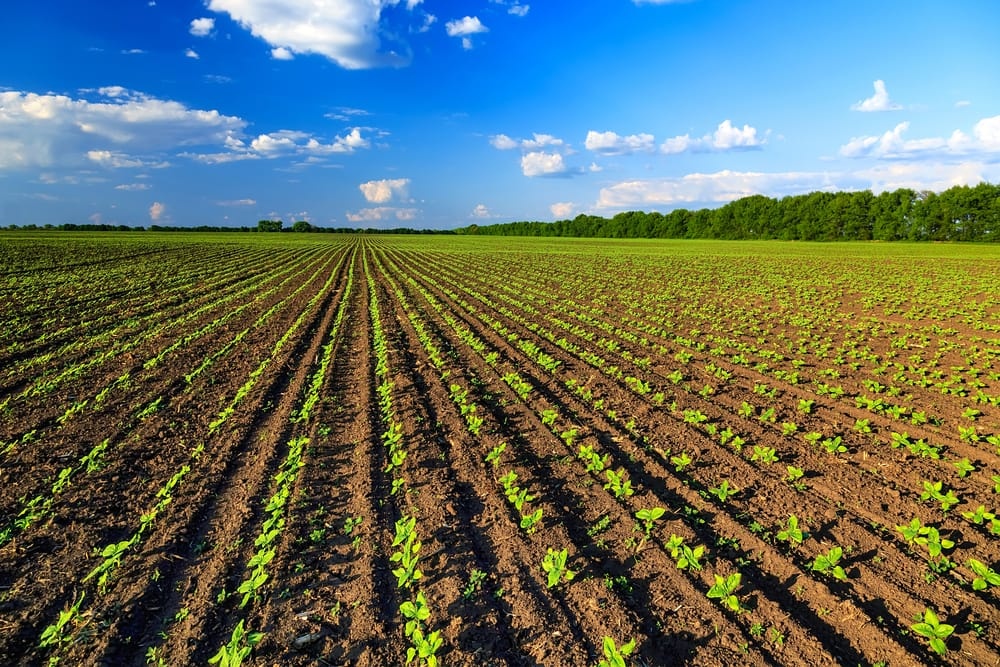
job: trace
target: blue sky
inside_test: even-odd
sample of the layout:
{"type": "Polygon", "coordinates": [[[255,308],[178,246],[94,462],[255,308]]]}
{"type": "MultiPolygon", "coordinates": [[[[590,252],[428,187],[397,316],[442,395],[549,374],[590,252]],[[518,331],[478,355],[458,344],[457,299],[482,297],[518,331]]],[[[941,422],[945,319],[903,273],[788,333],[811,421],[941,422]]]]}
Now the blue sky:
{"type": "Polygon", "coordinates": [[[132,1],[18,0],[5,6],[0,51],[0,225],[99,222],[135,225],[254,225],[259,218],[305,219],[322,226],[446,228],[515,220],[556,220],[584,213],[610,216],[620,211],[713,207],[752,193],[777,197],[817,190],[944,189],[953,185],[1000,181],[1000,2],[765,2],[596,0],[591,2],[508,0],[138,0],[132,1]]]}

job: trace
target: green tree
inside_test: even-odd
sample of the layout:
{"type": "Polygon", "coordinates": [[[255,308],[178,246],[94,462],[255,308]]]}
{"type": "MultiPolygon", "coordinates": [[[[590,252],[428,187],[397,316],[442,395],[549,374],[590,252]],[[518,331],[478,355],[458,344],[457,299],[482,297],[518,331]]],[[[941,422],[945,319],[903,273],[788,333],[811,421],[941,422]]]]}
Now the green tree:
{"type": "Polygon", "coordinates": [[[280,232],[284,223],[280,220],[259,220],[257,226],[258,232],[280,232]]]}

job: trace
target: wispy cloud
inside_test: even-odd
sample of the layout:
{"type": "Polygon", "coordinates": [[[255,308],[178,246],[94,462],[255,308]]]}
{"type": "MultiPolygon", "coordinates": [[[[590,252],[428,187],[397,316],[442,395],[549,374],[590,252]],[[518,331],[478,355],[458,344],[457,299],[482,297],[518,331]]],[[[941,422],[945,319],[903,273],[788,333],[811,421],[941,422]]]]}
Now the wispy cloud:
{"type": "Polygon", "coordinates": [[[880,112],[900,110],[902,106],[891,101],[883,80],[876,80],[873,84],[875,93],[870,97],[860,101],[851,106],[851,110],[863,112],[880,112]]]}

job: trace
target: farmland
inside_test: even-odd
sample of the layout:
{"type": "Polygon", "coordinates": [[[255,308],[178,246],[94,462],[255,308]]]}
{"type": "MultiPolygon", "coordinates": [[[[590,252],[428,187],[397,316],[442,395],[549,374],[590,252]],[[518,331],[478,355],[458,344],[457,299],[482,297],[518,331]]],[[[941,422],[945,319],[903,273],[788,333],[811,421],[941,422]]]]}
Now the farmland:
{"type": "Polygon", "coordinates": [[[0,238],[0,664],[360,664],[539,665],[649,664],[997,664],[1000,638],[1000,253],[984,246],[623,241],[309,235],[21,234],[0,238]]]}

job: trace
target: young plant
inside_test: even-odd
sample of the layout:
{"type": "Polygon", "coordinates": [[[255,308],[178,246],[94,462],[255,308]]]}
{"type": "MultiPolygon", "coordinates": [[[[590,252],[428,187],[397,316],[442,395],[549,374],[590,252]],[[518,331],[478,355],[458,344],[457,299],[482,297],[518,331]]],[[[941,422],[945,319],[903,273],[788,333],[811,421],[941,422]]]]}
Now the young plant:
{"type": "Polygon", "coordinates": [[[971,558],[966,561],[966,567],[970,569],[975,575],[972,584],[972,590],[981,591],[985,590],[991,586],[1000,586],[1000,573],[998,573],[981,561],[971,558]]]}
{"type": "Polygon", "coordinates": [[[923,621],[916,623],[909,628],[917,634],[929,639],[929,643],[932,650],[938,654],[944,656],[947,652],[947,648],[944,642],[954,631],[954,627],[952,625],[941,623],[935,612],[928,608],[924,611],[923,621]]]}
{"type": "Polygon", "coordinates": [[[723,480],[718,487],[710,488],[709,491],[718,498],[720,502],[725,503],[727,499],[738,493],[739,489],[735,487],[729,487],[729,480],[723,480]]]}
{"type": "Polygon", "coordinates": [[[215,655],[208,660],[209,664],[218,665],[222,667],[240,667],[245,659],[249,656],[253,646],[259,643],[265,637],[263,632],[247,632],[244,627],[244,622],[242,618],[235,627],[227,644],[221,647],[215,655]]]}
{"type": "Polygon", "coordinates": [[[636,643],[635,638],[618,648],[611,637],[605,636],[603,639],[603,652],[605,657],[598,662],[597,667],[628,667],[625,658],[632,654],[635,648],[636,643]]]}
{"type": "Polygon", "coordinates": [[[742,574],[737,572],[725,577],[717,574],[714,575],[715,583],[706,594],[709,599],[718,599],[721,604],[735,613],[741,612],[741,606],[738,597],[734,594],[740,585],[742,574]]]}
{"type": "Polygon", "coordinates": [[[652,508],[638,510],[635,514],[636,518],[643,522],[642,528],[644,535],[643,542],[650,540],[652,530],[656,521],[657,521],[664,515],[666,510],[661,507],[650,507],[652,508]]]}
{"type": "Polygon", "coordinates": [[[488,463],[496,470],[499,465],[501,457],[506,448],[507,444],[506,442],[502,442],[496,446],[486,455],[485,460],[488,463]]]}
{"type": "Polygon", "coordinates": [[[784,480],[793,486],[796,490],[803,491],[807,486],[801,480],[804,475],[804,469],[796,467],[792,465],[786,465],[786,475],[784,480]]]}
{"type": "Polygon", "coordinates": [[[563,548],[560,552],[549,548],[546,555],[543,559],[542,566],[547,575],[547,587],[552,588],[561,583],[571,581],[575,576],[575,572],[566,567],[567,555],[567,549],[563,548]]]}
{"type": "Polygon", "coordinates": [[[777,532],[777,539],[790,543],[793,547],[800,545],[808,535],[799,528],[798,518],[794,515],[790,515],[787,521],[786,527],[777,532]]]}
{"type": "Polygon", "coordinates": [[[760,461],[765,464],[769,464],[777,461],[778,459],[775,449],[764,445],[753,445],[753,453],[751,456],[751,461],[760,461]]]}
{"type": "Polygon", "coordinates": [[[846,580],[847,576],[842,566],[838,565],[843,553],[841,546],[834,546],[825,554],[818,555],[812,563],[811,570],[827,575],[832,576],[839,580],[846,580]]]}
{"type": "Polygon", "coordinates": [[[682,472],[692,461],[691,457],[686,452],[682,452],[681,454],[673,456],[669,459],[675,467],[675,472],[682,472]]]}
{"type": "Polygon", "coordinates": [[[608,482],[604,486],[605,489],[611,489],[617,499],[622,499],[633,495],[634,491],[631,486],[630,480],[626,479],[624,469],[619,469],[618,473],[613,470],[609,469],[605,471],[608,482]]]}
{"type": "Polygon", "coordinates": [[[828,453],[833,454],[839,454],[846,453],[849,449],[844,445],[842,443],[842,437],[838,436],[825,438],[821,443],[828,453]]]}
{"type": "Polygon", "coordinates": [[[952,465],[956,468],[958,476],[961,478],[965,478],[970,473],[976,470],[975,466],[970,461],[968,458],[963,458],[957,461],[954,461],[952,465]]]}

